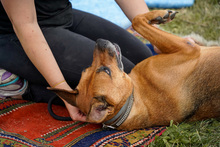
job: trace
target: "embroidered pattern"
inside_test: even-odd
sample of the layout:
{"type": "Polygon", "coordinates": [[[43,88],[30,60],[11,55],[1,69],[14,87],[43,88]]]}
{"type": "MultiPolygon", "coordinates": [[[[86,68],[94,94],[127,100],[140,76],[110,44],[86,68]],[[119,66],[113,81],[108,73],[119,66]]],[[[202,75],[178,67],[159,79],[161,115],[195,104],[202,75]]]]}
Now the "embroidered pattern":
{"type": "MultiPolygon", "coordinates": [[[[52,118],[47,111],[47,104],[30,102],[29,101],[21,100],[3,99],[5,100],[0,100],[0,146],[14,147],[25,147],[29,146],[34,147],[63,147],[86,146],[90,146],[94,147],[99,146],[145,146],[149,144],[153,140],[156,135],[160,135],[167,129],[164,127],[160,127],[129,131],[120,131],[109,129],[102,129],[101,125],[80,122],[74,121],[59,121],[52,118]],[[18,125],[20,123],[23,125],[18,125]]],[[[64,107],[58,106],[54,106],[56,111],[63,114],[69,114],[64,107]]]]}
{"type": "Polygon", "coordinates": [[[71,133],[73,133],[80,128],[81,128],[87,125],[89,123],[77,122],[79,121],[72,123],[52,131],[46,134],[42,135],[42,137],[40,138],[34,139],[39,142],[48,144],[61,139],[64,137],[68,136],[71,133]]]}
{"type": "Polygon", "coordinates": [[[14,111],[16,111],[18,109],[31,104],[34,102],[28,102],[25,100],[18,100],[6,99],[2,99],[0,102],[1,102],[0,109],[0,116],[6,115],[13,112],[14,111]]]}

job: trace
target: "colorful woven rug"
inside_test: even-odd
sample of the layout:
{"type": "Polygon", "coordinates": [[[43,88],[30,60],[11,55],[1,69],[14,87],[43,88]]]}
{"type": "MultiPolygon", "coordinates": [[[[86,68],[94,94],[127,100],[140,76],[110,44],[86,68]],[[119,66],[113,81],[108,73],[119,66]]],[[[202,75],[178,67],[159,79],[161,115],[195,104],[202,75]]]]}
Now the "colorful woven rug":
{"type": "MultiPolygon", "coordinates": [[[[57,147],[73,147],[77,146],[82,147],[89,147],[87,146],[95,147],[100,146],[104,147],[111,146],[111,147],[118,146],[144,146],[149,144],[153,140],[156,135],[161,135],[165,131],[165,127],[160,127],[137,130],[129,131],[105,130],[102,129],[101,125],[86,123],[75,121],[59,121],[52,118],[48,112],[46,103],[36,103],[28,101],[22,100],[18,100],[7,99],[3,100],[0,100],[0,147],[42,147],[52,146],[57,147]]],[[[68,116],[68,113],[65,107],[54,105],[53,108],[55,113],[62,116],[68,116]]]]}

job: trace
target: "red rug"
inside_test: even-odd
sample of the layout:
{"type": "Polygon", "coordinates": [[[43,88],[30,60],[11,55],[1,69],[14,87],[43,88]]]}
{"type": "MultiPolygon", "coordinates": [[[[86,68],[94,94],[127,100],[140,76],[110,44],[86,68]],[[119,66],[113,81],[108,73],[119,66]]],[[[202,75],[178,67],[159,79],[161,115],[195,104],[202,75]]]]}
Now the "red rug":
{"type": "MultiPolygon", "coordinates": [[[[17,100],[8,99],[4,100],[0,100],[0,147],[25,147],[30,146],[39,147],[43,146],[44,147],[50,146],[59,147],[73,147],[78,146],[82,147],[93,146],[93,147],[98,146],[143,146],[147,145],[154,139],[155,135],[161,135],[165,131],[165,127],[161,127],[144,129],[138,130],[128,131],[106,130],[102,129],[101,125],[86,123],[75,121],[60,121],[53,119],[50,115],[47,110],[47,104],[43,103],[36,103],[23,100],[17,100]]],[[[65,107],[55,105],[53,108],[56,114],[64,116],[68,116],[68,113],[65,107]]]]}

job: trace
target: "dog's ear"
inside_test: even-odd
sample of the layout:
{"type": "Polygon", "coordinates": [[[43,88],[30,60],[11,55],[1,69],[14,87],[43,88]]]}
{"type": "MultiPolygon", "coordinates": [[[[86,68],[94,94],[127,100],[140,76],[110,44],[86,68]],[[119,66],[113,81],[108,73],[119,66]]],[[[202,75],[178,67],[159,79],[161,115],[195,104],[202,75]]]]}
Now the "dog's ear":
{"type": "Polygon", "coordinates": [[[102,101],[95,99],[94,99],[92,103],[92,104],[88,117],[87,115],[87,120],[88,122],[97,123],[102,123],[106,117],[114,113],[114,107],[108,104],[107,103],[106,101],[102,101]]]}
{"type": "Polygon", "coordinates": [[[78,95],[78,93],[79,93],[77,89],[69,91],[67,90],[56,88],[52,88],[48,87],[47,89],[48,89],[54,92],[60,97],[65,100],[70,104],[74,106],[76,106],[76,95],[78,95]]]}

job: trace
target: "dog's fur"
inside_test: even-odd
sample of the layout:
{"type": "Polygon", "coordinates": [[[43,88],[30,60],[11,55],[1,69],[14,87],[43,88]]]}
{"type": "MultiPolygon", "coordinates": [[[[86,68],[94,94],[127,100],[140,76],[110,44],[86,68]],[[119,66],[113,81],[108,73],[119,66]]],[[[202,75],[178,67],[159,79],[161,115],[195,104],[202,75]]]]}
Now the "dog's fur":
{"type": "Polygon", "coordinates": [[[151,25],[169,22],[174,18],[176,12],[163,10],[156,10],[135,17],[132,23],[134,29],[142,35],[158,48],[162,53],[158,55],[148,58],[136,65],[132,70],[130,74],[123,73],[123,66],[121,60],[121,54],[118,46],[106,40],[98,39],[94,52],[94,58],[91,66],[82,72],[82,76],[78,86],[72,91],[68,91],[52,88],[57,94],[66,100],[71,104],[77,106],[87,117],[87,122],[98,123],[102,123],[114,117],[124,104],[133,91],[134,101],[131,111],[127,119],[117,129],[129,130],[150,127],[154,126],[169,125],[171,119],[175,122],[203,120],[203,119],[220,117],[220,47],[202,47],[189,40],[182,38],[176,36],[160,30],[151,25]]]}

